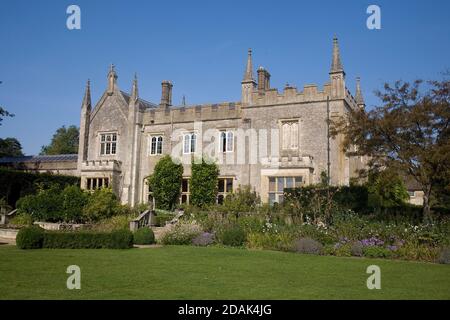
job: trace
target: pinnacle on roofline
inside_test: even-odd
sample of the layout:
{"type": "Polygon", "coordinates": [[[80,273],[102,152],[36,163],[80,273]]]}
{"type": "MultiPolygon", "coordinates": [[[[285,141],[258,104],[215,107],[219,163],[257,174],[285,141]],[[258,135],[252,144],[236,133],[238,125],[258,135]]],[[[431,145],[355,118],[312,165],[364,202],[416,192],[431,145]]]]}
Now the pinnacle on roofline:
{"type": "Polygon", "coordinates": [[[132,86],[131,94],[131,98],[135,100],[139,99],[138,98],[138,88],[137,73],[135,73],[132,86]]]}
{"type": "Polygon", "coordinates": [[[330,73],[344,72],[343,66],[341,60],[339,46],[337,36],[335,35],[333,39],[333,45],[332,62],[331,69],[330,73]]]}
{"type": "Polygon", "coordinates": [[[356,91],[355,98],[357,105],[365,105],[364,99],[362,93],[360,83],[360,77],[357,77],[356,80],[356,91]]]}
{"type": "Polygon", "coordinates": [[[244,75],[243,81],[254,81],[253,75],[252,56],[252,49],[250,48],[249,47],[248,52],[247,62],[246,69],[244,75]]]}
{"type": "Polygon", "coordinates": [[[83,100],[82,106],[87,106],[89,109],[91,106],[91,98],[90,83],[90,79],[88,79],[86,85],[85,94],[83,100]]]}

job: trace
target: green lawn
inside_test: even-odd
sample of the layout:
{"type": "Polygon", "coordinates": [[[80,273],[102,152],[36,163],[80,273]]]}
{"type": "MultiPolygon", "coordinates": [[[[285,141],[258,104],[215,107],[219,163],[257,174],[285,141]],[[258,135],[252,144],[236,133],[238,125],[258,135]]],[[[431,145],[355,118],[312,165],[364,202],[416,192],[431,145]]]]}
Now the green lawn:
{"type": "Polygon", "coordinates": [[[20,250],[13,246],[2,245],[0,249],[0,298],[5,299],[210,299],[413,299],[450,299],[450,266],[433,264],[397,261],[331,257],[267,251],[251,251],[239,249],[183,247],[168,247],[145,249],[115,250],[78,250],[62,249],[20,250]],[[382,290],[368,290],[366,286],[366,267],[372,264],[380,265],[382,290]],[[66,285],[66,267],[73,264],[81,266],[81,290],[67,290],[66,285]]]}

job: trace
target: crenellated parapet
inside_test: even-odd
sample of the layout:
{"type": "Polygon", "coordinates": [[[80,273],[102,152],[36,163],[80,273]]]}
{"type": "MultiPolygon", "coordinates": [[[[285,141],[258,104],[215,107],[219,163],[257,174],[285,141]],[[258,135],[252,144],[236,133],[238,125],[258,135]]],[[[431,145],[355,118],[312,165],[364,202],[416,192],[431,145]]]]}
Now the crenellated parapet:
{"type": "Polygon", "coordinates": [[[262,92],[256,90],[252,92],[252,105],[256,106],[265,105],[289,104],[294,103],[303,103],[308,102],[323,101],[327,99],[327,96],[330,96],[331,88],[330,84],[324,85],[323,90],[319,90],[317,86],[313,84],[309,85],[305,85],[302,91],[298,91],[296,87],[290,86],[286,86],[280,94],[276,88],[272,88],[262,92]]]}
{"type": "Polygon", "coordinates": [[[121,170],[121,162],[117,160],[87,160],[82,162],[81,167],[81,172],[97,171],[120,172],[121,170]]]}
{"type": "Polygon", "coordinates": [[[209,104],[164,108],[165,109],[159,108],[151,109],[147,110],[144,116],[144,124],[153,124],[176,123],[215,120],[240,118],[240,114],[241,104],[233,102],[222,102],[224,103],[213,104],[209,104]]]}

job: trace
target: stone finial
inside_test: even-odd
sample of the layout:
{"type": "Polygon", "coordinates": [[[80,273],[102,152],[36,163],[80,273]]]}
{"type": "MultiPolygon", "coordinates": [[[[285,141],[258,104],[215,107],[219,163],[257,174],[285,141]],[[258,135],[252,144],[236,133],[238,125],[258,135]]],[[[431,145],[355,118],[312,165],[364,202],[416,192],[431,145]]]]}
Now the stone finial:
{"type": "Polygon", "coordinates": [[[115,70],[115,65],[111,63],[110,68],[108,75],[108,92],[111,93],[114,91],[116,85],[116,81],[118,77],[115,70]]]}
{"type": "Polygon", "coordinates": [[[341,61],[340,54],[339,46],[337,36],[336,38],[336,34],[333,39],[333,48],[332,59],[331,72],[329,73],[333,73],[344,72],[343,66],[341,61]]]}
{"type": "Polygon", "coordinates": [[[254,81],[253,76],[252,56],[252,50],[250,47],[248,50],[248,55],[246,69],[244,75],[243,82],[252,82],[254,81]]]}
{"type": "Polygon", "coordinates": [[[355,99],[358,106],[364,106],[365,104],[363,96],[361,90],[360,81],[360,77],[357,77],[356,80],[356,90],[355,99]]]}
{"type": "Polygon", "coordinates": [[[132,101],[136,101],[138,98],[138,87],[137,78],[137,74],[135,73],[132,86],[131,97],[132,101]]]}
{"type": "Polygon", "coordinates": [[[90,84],[90,80],[88,79],[87,81],[84,98],[83,99],[82,108],[85,107],[90,110],[91,106],[91,95],[90,84]]]}

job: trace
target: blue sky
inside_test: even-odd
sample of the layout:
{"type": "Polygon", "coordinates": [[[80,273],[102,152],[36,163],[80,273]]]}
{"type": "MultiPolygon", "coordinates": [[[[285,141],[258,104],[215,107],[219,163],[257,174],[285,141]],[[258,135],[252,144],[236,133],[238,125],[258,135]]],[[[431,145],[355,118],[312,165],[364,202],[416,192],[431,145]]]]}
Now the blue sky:
{"type": "Polygon", "coordinates": [[[342,59],[347,76],[347,86],[354,92],[355,76],[361,76],[364,95],[369,106],[379,103],[373,93],[386,81],[439,78],[441,72],[450,67],[449,59],[450,45],[450,1],[262,1],[193,1],[127,1],[111,0],[69,1],[57,0],[37,1],[1,0],[0,5],[0,87],[0,105],[17,116],[3,120],[0,129],[0,137],[15,137],[20,140],[26,154],[37,154],[43,144],[48,144],[54,131],[62,125],[79,124],[79,112],[86,80],[91,79],[94,104],[106,88],[106,74],[110,63],[116,64],[120,89],[129,92],[134,72],[138,73],[140,96],[155,103],[160,100],[160,81],[166,79],[174,82],[173,103],[180,104],[184,93],[188,104],[240,100],[240,87],[248,47],[253,49],[254,67],[261,65],[271,71],[271,86],[282,89],[286,82],[301,88],[306,84],[316,83],[321,87],[327,82],[331,59],[332,38],[335,33],[339,39],[342,59]],[[381,30],[369,30],[366,26],[366,9],[371,3],[381,6],[381,30]],[[67,30],[66,25],[66,9],[72,3],[81,7],[81,30],[67,30]]]}

